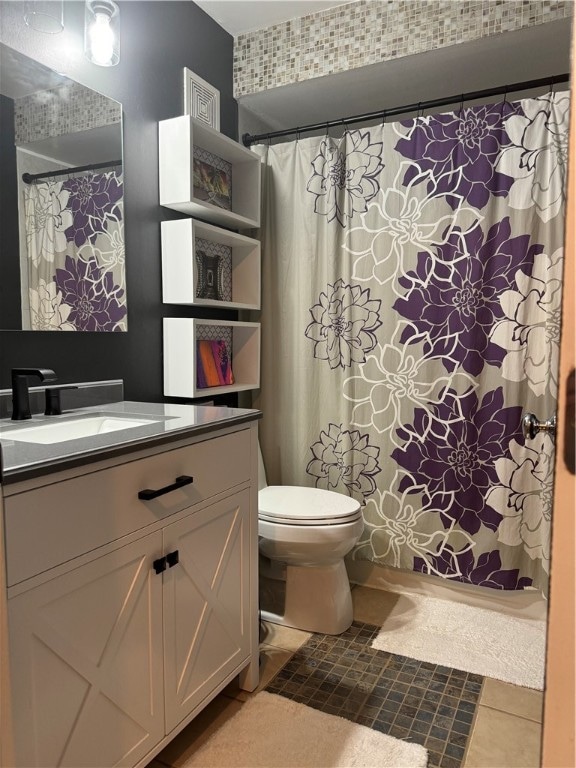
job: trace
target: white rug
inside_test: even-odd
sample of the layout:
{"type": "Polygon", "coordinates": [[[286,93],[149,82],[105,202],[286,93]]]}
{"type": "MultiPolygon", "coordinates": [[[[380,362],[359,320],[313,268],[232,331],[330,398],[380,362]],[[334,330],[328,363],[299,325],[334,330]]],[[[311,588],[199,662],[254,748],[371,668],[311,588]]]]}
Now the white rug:
{"type": "Polygon", "coordinates": [[[510,617],[498,612],[454,602],[412,594],[392,595],[394,604],[379,633],[372,643],[373,648],[444,666],[450,667],[530,688],[543,690],[545,662],[546,624],[542,621],[510,617]]]}
{"type": "Polygon", "coordinates": [[[261,692],[246,702],[237,714],[221,726],[180,768],[294,768],[298,767],[321,768],[351,768],[356,767],[377,768],[426,768],[427,752],[422,746],[402,741],[336,716],[327,714],[271,693],[261,692]]]}

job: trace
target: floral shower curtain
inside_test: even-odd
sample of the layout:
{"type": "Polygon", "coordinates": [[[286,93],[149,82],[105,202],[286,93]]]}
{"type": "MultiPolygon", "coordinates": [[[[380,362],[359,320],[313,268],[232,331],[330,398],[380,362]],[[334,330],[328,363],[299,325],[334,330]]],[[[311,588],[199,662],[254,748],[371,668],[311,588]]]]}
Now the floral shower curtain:
{"type": "Polygon", "coordinates": [[[532,411],[544,419],[554,413],[556,403],[568,115],[568,94],[556,93],[533,99],[466,108],[452,112],[347,132],[341,140],[323,137],[255,149],[265,164],[263,240],[263,382],[257,405],[264,411],[261,440],[270,482],[321,487],[351,495],[363,504],[364,532],[351,557],[497,589],[547,588],[552,494],[553,443],[547,434],[525,443],[521,430],[522,412],[532,411]]]}
{"type": "Polygon", "coordinates": [[[89,331],[126,331],[126,304],[124,259],[123,186],[122,175],[113,170],[105,173],[91,173],[61,181],[46,181],[31,184],[24,189],[24,201],[30,319],[27,326],[34,330],[89,331]]]}

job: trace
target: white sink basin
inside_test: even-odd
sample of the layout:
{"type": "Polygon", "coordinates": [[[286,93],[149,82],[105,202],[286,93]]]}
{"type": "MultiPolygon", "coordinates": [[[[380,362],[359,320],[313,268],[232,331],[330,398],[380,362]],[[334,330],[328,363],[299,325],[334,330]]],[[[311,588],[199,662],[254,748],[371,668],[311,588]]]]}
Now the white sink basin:
{"type": "Polygon", "coordinates": [[[5,430],[0,427],[0,439],[8,439],[14,441],[41,444],[50,444],[73,440],[151,424],[152,420],[144,420],[126,417],[95,416],[85,418],[31,426],[23,426],[17,429],[11,429],[5,430]]]}

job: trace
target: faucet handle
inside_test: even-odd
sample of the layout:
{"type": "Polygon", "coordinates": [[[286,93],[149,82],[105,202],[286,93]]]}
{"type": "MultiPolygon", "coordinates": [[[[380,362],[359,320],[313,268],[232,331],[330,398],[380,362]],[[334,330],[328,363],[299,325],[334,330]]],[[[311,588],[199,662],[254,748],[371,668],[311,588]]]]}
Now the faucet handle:
{"type": "Polygon", "coordinates": [[[44,368],[13,368],[11,372],[13,380],[15,376],[33,376],[41,379],[41,381],[46,381],[48,382],[57,380],[57,376],[53,370],[44,368]]]}
{"type": "Polygon", "coordinates": [[[62,413],[60,393],[64,390],[71,390],[78,389],[78,385],[61,385],[53,387],[47,387],[45,390],[45,410],[44,415],[61,415],[62,413]]]}

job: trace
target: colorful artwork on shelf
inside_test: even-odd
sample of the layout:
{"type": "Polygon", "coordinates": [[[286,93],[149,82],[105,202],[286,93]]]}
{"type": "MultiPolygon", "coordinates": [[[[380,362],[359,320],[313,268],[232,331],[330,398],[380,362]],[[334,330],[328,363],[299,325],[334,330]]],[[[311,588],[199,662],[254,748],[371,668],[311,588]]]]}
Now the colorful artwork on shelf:
{"type": "Polygon", "coordinates": [[[212,204],[230,211],[232,207],[232,165],[228,162],[219,157],[199,148],[195,148],[193,160],[193,193],[195,198],[212,204]]]}
{"type": "Polygon", "coordinates": [[[234,384],[234,378],[231,365],[230,357],[226,342],[221,339],[217,340],[197,340],[197,353],[196,358],[197,378],[196,385],[198,389],[230,385],[234,384]]]}

